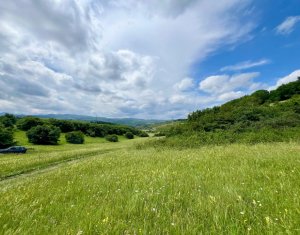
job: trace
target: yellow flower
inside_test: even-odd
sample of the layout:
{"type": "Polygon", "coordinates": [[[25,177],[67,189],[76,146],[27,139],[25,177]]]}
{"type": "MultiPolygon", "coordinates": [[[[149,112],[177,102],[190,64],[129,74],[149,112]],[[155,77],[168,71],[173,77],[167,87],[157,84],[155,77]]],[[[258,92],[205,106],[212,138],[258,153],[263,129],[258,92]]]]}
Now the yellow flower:
{"type": "Polygon", "coordinates": [[[272,221],[270,217],[269,216],[265,217],[265,219],[268,226],[272,221]]]}
{"type": "Polygon", "coordinates": [[[108,221],[108,217],[107,217],[101,221],[104,223],[107,223],[108,221]]]}

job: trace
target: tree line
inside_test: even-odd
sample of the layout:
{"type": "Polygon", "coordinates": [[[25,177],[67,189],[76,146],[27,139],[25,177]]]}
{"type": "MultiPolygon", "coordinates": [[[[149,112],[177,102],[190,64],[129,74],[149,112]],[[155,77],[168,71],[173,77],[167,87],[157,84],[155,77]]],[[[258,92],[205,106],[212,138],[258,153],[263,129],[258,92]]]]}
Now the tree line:
{"type": "Polygon", "coordinates": [[[65,137],[67,142],[80,144],[84,143],[84,136],[97,137],[105,137],[109,141],[115,142],[118,141],[118,136],[123,135],[130,139],[134,138],[134,136],[147,137],[147,133],[136,128],[122,125],[112,124],[94,123],[90,122],[69,120],[49,119],[45,119],[29,116],[18,118],[11,114],[6,114],[0,117],[0,148],[8,147],[15,144],[13,137],[14,130],[21,130],[26,132],[29,142],[36,144],[57,144],[61,133],[66,133],[65,137]]]}

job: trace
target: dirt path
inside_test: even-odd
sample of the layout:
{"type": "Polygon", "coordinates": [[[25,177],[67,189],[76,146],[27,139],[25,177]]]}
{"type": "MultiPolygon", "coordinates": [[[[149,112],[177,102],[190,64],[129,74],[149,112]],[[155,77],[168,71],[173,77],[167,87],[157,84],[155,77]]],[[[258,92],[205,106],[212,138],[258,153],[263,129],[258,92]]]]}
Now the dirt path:
{"type": "Polygon", "coordinates": [[[21,179],[25,179],[34,176],[49,172],[63,167],[67,167],[71,165],[75,164],[86,159],[89,159],[93,157],[99,156],[99,157],[107,153],[116,151],[121,149],[123,148],[115,148],[111,149],[103,150],[101,152],[88,155],[88,156],[84,155],[80,157],[76,157],[62,160],[55,162],[50,163],[47,165],[37,167],[29,169],[24,170],[24,171],[3,177],[0,181],[0,189],[1,191],[5,185],[5,189],[6,188],[10,186],[6,184],[12,183],[14,184],[21,179]]]}

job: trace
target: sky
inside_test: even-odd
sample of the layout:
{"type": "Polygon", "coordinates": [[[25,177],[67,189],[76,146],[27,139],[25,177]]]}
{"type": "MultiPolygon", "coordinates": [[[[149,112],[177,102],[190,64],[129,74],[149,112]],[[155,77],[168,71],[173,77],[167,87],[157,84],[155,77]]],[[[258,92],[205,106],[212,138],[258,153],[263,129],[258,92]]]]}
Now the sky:
{"type": "Polygon", "coordinates": [[[294,0],[121,0],[12,0],[0,2],[0,112],[8,112],[18,114],[77,114],[110,117],[126,117],[152,119],[170,119],[185,118],[190,112],[218,105],[261,89],[271,90],[283,84],[296,80],[300,73],[300,0],[294,0]]]}

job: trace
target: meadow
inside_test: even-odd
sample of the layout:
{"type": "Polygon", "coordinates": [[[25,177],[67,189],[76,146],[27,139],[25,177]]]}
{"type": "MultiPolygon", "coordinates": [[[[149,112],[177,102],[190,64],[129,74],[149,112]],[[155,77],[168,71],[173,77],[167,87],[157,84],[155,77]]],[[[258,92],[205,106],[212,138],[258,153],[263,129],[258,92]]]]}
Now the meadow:
{"type": "MultiPolygon", "coordinates": [[[[85,145],[73,145],[62,142],[57,146],[34,146],[26,155],[0,155],[1,180],[0,185],[0,234],[300,234],[300,145],[294,142],[249,145],[237,144],[218,146],[210,146],[187,149],[179,149],[167,147],[138,147],[142,143],[149,140],[141,138],[130,140],[121,139],[119,143],[109,143],[101,138],[86,138],[85,145]]],[[[29,146],[24,137],[24,133],[18,132],[16,136],[20,143],[29,146]]]]}

